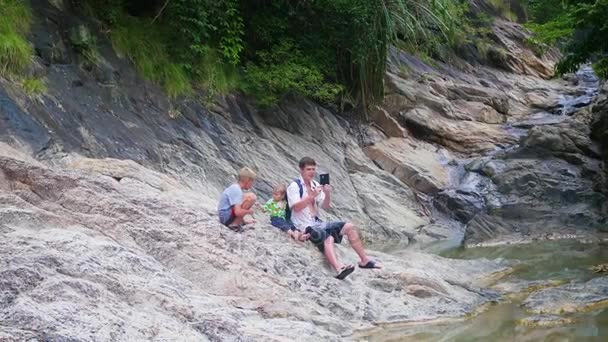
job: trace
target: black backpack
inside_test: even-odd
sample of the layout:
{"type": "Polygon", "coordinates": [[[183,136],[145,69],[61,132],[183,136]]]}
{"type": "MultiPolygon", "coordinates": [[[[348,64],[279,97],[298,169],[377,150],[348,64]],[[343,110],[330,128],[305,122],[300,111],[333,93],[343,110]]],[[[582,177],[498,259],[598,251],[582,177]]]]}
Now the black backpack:
{"type": "MultiPolygon", "coordinates": [[[[285,208],[285,218],[287,221],[291,221],[291,217],[292,211],[291,211],[288,199],[287,192],[285,194],[286,207],[285,208]]],[[[295,181],[299,188],[299,190],[300,200],[303,196],[303,186],[299,178],[295,180],[295,181]]]]}

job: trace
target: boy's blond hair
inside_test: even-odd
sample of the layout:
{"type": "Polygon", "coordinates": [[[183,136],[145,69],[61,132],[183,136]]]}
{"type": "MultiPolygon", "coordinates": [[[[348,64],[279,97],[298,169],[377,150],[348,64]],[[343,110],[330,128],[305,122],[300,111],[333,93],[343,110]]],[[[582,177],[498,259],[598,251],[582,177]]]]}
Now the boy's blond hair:
{"type": "Polygon", "coordinates": [[[239,170],[238,177],[239,181],[240,181],[249,180],[247,179],[255,180],[257,176],[255,172],[251,169],[247,167],[243,167],[243,168],[239,170]]]}
{"type": "Polygon", "coordinates": [[[273,189],[273,193],[285,193],[287,189],[286,185],[281,183],[282,184],[279,184],[275,185],[273,189]]]}

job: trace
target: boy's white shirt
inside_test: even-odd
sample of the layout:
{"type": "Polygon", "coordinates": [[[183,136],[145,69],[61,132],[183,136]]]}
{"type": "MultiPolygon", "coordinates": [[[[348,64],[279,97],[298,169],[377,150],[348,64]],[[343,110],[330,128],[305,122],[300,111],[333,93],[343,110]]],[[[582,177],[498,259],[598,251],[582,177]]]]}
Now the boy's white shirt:
{"type": "MultiPolygon", "coordinates": [[[[291,208],[291,222],[300,230],[304,230],[308,226],[315,224],[315,216],[310,211],[310,206],[308,205],[303,209],[297,212],[291,208]]],[[[290,184],[287,190],[288,201],[291,207],[292,203],[296,203],[307,196],[307,187],[302,177],[300,175],[299,179],[302,185],[303,189],[302,197],[300,197],[299,189],[298,185],[295,181],[290,184]]],[[[319,209],[325,198],[325,192],[320,192],[317,196],[314,205],[317,218],[320,214],[319,209]]],[[[310,185],[313,189],[319,185],[316,181],[312,180],[310,185]]]]}

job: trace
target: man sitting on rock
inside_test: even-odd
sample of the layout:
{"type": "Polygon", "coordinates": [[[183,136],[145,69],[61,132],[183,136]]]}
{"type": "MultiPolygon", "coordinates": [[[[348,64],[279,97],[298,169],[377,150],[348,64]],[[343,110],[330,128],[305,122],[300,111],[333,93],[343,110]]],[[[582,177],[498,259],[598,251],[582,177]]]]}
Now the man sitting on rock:
{"type": "Polygon", "coordinates": [[[243,224],[255,223],[254,220],[245,221],[244,217],[255,213],[252,208],[256,201],[256,195],[250,192],[244,194],[242,190],[250,190],[257,175],[250,169],[245,167],[240,170],[238,176],[238,182],[231,185],[221,194],[218,205],[219,222],[235,231],[243,231],[243,224]]]}
{"type": "Polygon", "coordinates": [[[291,220],[297,228],[310,234],[310,241],[314,243],[325,256],[337,273],[336,278],[343,279],[354,271],[354,265],[344,265],[337,260],[334,248],[334,243],[340,243],[344,235],[346,235],[352,247],[360,258],[359,268],[382,268],[378,262],[369,258],[364,251],[362,242],[353,224],[349,222],[324,222],[319,217],[319,206],[326,210],[330,208],[331,200],[331,185],[320,185],[312,179],[316,176],[316,163],[314,159],[307,157],[300,159],[299,166],[301,176],[289,185],[287,192],[287,197],[291,212],[291,220]]]}

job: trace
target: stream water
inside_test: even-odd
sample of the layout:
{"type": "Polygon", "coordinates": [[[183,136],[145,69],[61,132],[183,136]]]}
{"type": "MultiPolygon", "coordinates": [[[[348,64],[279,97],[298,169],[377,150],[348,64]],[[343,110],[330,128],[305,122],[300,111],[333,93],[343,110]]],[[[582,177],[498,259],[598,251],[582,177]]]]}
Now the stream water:
{"type": "MultiPolygon", "coordinates": [[[[604,307],[593,311],[559,316],[572,322],[550,327],[537,326],[533,327],[521,324],[521,320],[535,315],[528,312],[520,305],[528,295],[523,293],[491,306],[481,313],[470,318],[463,318],[432,323],[403,324],[385,327],[362,339],[368,341],[587,341],[608,341],[608,308],[604,307]]],[[[521,245],[507,245],[495,247],[457,248],[440,253],[446,257],[464,259],[488,258],[493,259],[506,259],[515,264],[515,271],[508,276],[499,282],[512,282],[548,280],[558,283],[586,281],[602,275],[592,271],[589,267],[608,262],[608,245],[600,243],[586,243],[570,240],[560,240],[521,245]]]]}

